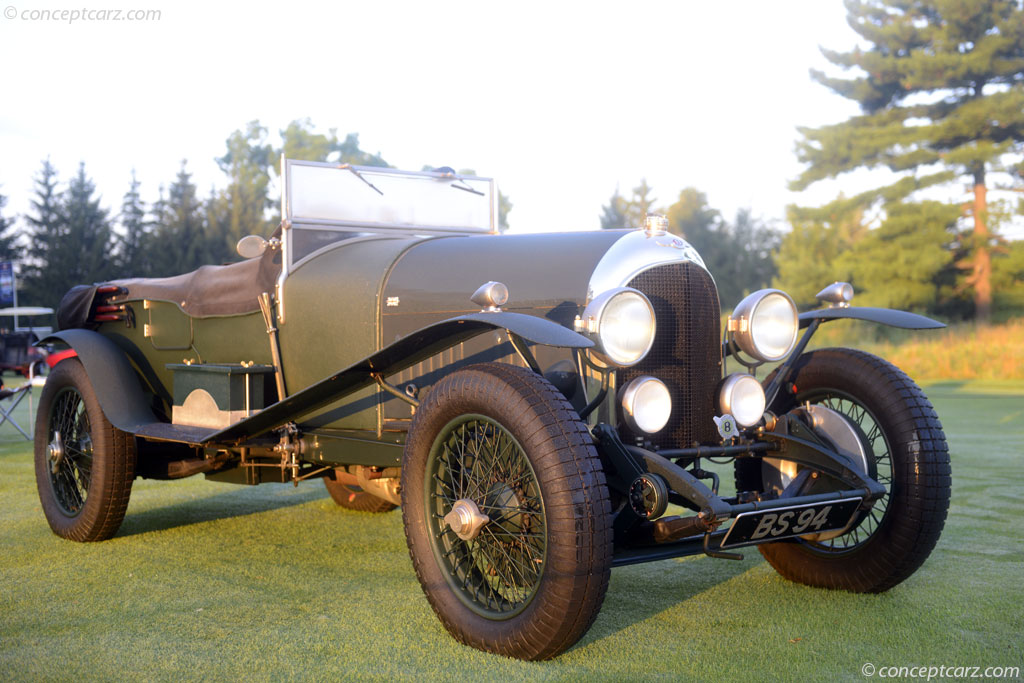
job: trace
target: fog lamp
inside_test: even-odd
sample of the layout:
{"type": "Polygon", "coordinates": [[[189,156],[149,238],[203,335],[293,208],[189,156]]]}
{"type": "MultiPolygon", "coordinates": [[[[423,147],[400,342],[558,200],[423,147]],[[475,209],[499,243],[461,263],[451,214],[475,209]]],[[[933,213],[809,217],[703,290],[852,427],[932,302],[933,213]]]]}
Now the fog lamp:
{"type": "Polygon", "coordinates": [[[653,434],[664,428],[670,418],[672,407],[671,397],[667,386],[660,380],[650,376],[640,376],[629,382],[622,392],[621,404],[625,421],[631,431],[653,434]]]}
{"type": "Polygon", "coordinates": [[[762,385],[751,375],[743,373],[732,373],[724,380],[719,393],[719,407],[722,414],[730,414],[735,418],[736,422],[745,427],[751,426],[758,423],[764,414],[766,406],[766,400],[762,385]]]}

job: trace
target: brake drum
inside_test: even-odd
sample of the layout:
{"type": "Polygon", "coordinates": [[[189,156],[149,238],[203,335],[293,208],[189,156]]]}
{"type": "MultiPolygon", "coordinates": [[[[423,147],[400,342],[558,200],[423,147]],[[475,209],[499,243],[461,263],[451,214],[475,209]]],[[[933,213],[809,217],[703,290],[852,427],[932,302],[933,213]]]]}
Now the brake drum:
{"type": "MultiPolygon", "coordinates": [[[[869,463],[873,462],[873,455],[861,430],[840,413],[823,405],[806,405],[795,409],[816,434],[832,446],[838,452],[851,460],[855,469],[868,476],[873,476],[869,463]]],[[[776,458],[763,458],[762,475],[765,491],[773,491],[780,495],[804,467],[793,461],[776,458]]],[[[801,536],[804,540],[820,542],[835,538],[845,533],[848,529],[801,536]]],[[[861,518],[857,516],[854,523],[858,523],[861,518]]]]}

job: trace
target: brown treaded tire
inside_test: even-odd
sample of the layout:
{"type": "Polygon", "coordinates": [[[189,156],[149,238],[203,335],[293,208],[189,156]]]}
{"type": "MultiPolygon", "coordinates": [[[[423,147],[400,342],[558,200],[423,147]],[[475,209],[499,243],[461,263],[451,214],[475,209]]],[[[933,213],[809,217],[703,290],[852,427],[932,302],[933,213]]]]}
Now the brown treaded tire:
{"type": "Polygon", "coordinates": [[[43,511],[53,532],[67,539],[84,542],[107,540],[115,534],[122,523],[128,503],[135,474],[136,455],[134,437],[113,427],[105,417],[85,369],[76,357],[59,362],[49,376],[41,394],[35,427],[35,466],[37,486],[43,511]]]}
{"type": "Polygon", "coordinates": [[[612,534],[609,495],[601,466],[588,430],[566,399],[543,377],[519,367],[490,362],[454,372],[435,384],[416,412],[405,448],[402,495],[403,520],[413,565],[426,596],[446,629],[460,642],[479,649],[521,659],[538,660],[554,657],[573,645],[589,629],[600,609],[609,582],[612,554],[612,534]]]}
{"type": "Polygon", "coordinates": [[[365,491],[358,486],[346,484],[337,481],[332,473],[323,479],[326,488],[331,497],[338,506],[355,511],[374,513],[381,513],[388,512],[398,507],[386,500],[365,491]]]}
{"type": "MultiPolygon", "coordinates": [[[[889,491],[855,527],[844,535],[822,541],[795,539],[758,546],[763,556],[784,578],[807,585],[858,592],[882,592],[905,580],[921,566],[935,547],[944,525],[950,500],[951,470],[946,438],[936,412],[922,390],[901,370],[881,358],[856,350],[836,348],[813,351],[800,357],[788,384],[797,392],[782,390],[771,408],[780,414],[806,402],[833,408],[858,426],[875,460],[876,477],[889,491]]],[[[752,472],[749,465],[737,468],[738,486],[750,486],[752,472]]]]}

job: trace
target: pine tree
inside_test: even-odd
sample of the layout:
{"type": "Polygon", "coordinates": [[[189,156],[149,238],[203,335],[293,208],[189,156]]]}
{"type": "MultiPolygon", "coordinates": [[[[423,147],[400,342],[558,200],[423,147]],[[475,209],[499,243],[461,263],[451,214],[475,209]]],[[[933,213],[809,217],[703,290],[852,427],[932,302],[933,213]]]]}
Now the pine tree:
{"type": "Polygon", "coordinates": [[[812,71],[813,78],[861,106],[862,113],[844,122],[815,129],[801,128],[803,139],[798,145],[798,158],[808,166],[792,185],[798,191],[821,179],[836,177],[858,168],[887,168],[899,176],[897,182],[861,197],[863,205],[896,202],[921,189],[965,177],[971,182],[973,198],[968,208],[974,234],[964,237],[970,249],[968,283],[973,290],[976,319],[986,323],[992,313],[991,254],[994,245],[987,196],[990,173],[1011,170],[1024,152],[1024,11],[1019,0],[846,0],[850,24],[871,46],[845,53],[824,50],[827,60],[844,69],[860,69],[852,78],[834,78],[812,71]]]}
{"type": "Polygon", "coordinates": [[[30,261],[24,269],[25,298],[34,304],[55,307],[68,289],[77,284],[87,284],[102,281],[111,275],[112,232],[107,210],[100,207],[100,199],[95,196],[95,184],[86,176],[84,162],[62,195],[56,193],[56,171],[47,159],[36,182],[36,197],[31,203],[36,214],[26,217],[32,229],[30,240],[30,261]]]}
{"type": "Polygon", "coordinates": [[[787,221],[792,228],[782,239],[775,260],[778,273],[772,285],[788,293],[801,309],[817,306],[815,294],[833,281],[849,281],[852,277],[849,271],[842,268],[850,264],[840,262],[840,256],[851,249],[868,231],[864,223],[864,211],[857,198],[849,199],[842,197],[823,207],[813,208],[790,206],[787,210],[787,221]]]}
{"type": "Polygon", "coordinates": [[[1005,316],[1020,317],[1024,316],[1024,240],[1017,240],[1010,243],[1005,253],[993,259],[993,283],[997,307],[1005,316]]]}
{"type": "Polygon", "coordinates": [[[717,262],[707,264],[719,284],[720,305],[729,309],[741,300],[746,294],[769,286],[777,271],[773,257],[780,244],[781,234],[769,224],[755,217],[749,208],[740,208],[732,222],[722,222],[721,247],[710,252],[717,262]]]}
{"type": "Polygon", "coordinates": [[[16,231],[8,232],[13,229],[15,224],[14,220],[4,216],[2,212],[7,203],[7,199],[4,195],[0,194],[0,261],[13,261],[21,258],[21,249],[19,245],[19,236],[16,231]]]}
{"type": "Polygon", "coordinates": [[[235,262],[240,259],[237,253],[237,241],[232,245],[227,237],[231,220],[231,208],[228,196],[223,192],[211,186],[209,194],[203,205],[204,224],[209,235],[208,243],[210,248],[208,256],[210,264],[235,262]]]}
{"type": "Polygon", "coordinates": [[[918,203],[904,202],[891,207],[881,225],[870,231],[837,259],[838,270],[849,273],[849,281],[856,287],[858,304],[930,312],[939,310],[943,297],[952,293],[942,291],[941,275],[952,265],[953,253],[946,245],[959,213],[958,207],[934,201],[918,203]]]}
{"type": "Polygon", "coordinates": [[[626,227],[633,228],[644,227],[647,215],[652,212],[656,199],[650,196],[652,190],[645,178],[641,180],[640,184],[633,189],[631,198],[625,204],[625,211],[626,227]]]}
{"type": "Polygon", "coordinates": [[[133,169],[131,175],[131,182],[129,190],[124,196],[119,220],[123,233],[119,239],[116,262],[118,274],[125,277],[144,276],[148,271],[147,264],[148,248],[147,241],[150,225],[146,218],[145,205],[139,193],[140,184],[133,169]]]}
{"type": "Polygon", "coordinates": [[[152,257],[152,276],[170,276],[190,271],[210,262],[210,243],[205,228],[205,210],[197,195],[197,191],[187,170],[187,162],[183,160],[175,181],[167,191],[166,197],[161,187],[160,197],[153,210],[155,227],[152,238],[151,259],[152,257]]]}
{"type": "Polygon", "coordinates": [[[66,236],[66,220],[62,213],[61,199],[57,189],[57,172],[47,157],[34,183],[35,197],[30,201],[31,211],[25,218],[29,227],[27,253],[28,258],[22,268],[22,276],[25,294],[20,303],[55,307],[66,289],[63,275],[59,270],[49,267],[52,256],[51,252],[59,248],[66,236]]]}
{"type": "Polygon", "coordinates": [[[607,205],[602,205],[602,213],[600,217],[600,225],[601,229],[619,229],[627,227],[626,208],[626,201],[620,193],[617,186],[607,205]]]}
{"type": "Polygon", "coordinates": [[[71,180],[65,193],[63,207],[67,225],[66,239],[55,252],[68,264],[66,271],[71,281],[67,288],[75,284],[103,281],[111,276],[111,254],[113,250],[113,236],[108,211],[100,207],[100,198],[95,195],[95,183],[85,175],[85,163],[80,163],[78,172],[71,180]]]}

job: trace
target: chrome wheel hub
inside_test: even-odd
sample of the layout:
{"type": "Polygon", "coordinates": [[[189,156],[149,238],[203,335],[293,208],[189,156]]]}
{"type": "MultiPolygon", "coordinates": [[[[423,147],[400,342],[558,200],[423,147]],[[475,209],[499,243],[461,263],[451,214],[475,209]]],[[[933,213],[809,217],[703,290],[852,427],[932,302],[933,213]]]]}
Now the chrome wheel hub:
{"type": "Polygon", "coordinates": [[[51,463],[51,472],[56,475],[65,456],[65,450],[62,438],[59,432],[55,432],[53,439],[47,447],[47,453],[51,463]]]}
{"type": "Polygon", "coordinates": [[[448,514],[444,516],[444,521],[461,540],[468,541],[474,539],[482,528],[491,520],[488,516],[480,512],[479,508],[473,500],[464,498],[456,501],[448,514]]]}

